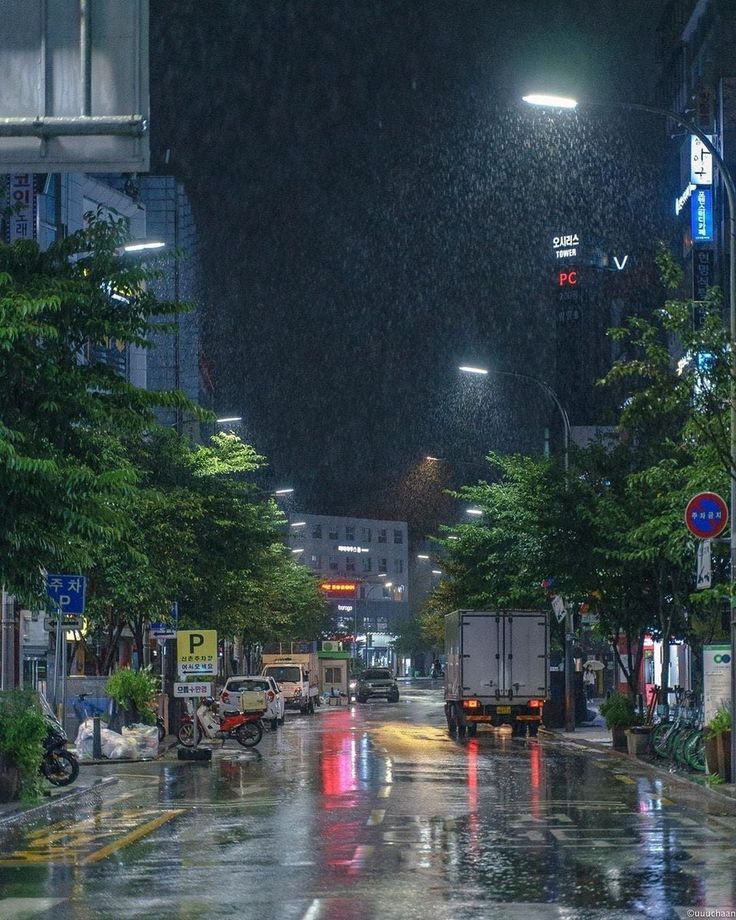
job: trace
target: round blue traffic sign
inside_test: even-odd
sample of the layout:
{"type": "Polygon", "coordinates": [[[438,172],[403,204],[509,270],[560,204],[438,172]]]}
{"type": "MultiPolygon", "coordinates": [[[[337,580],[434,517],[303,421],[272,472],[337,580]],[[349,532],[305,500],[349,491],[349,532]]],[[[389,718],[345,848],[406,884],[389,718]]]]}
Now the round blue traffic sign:
{"type": "Polygon", "coordinates": [[[688,504],[685,515],[685,522],[690,532],[695,536],[702,539],[709,539],[718,536],[724,529],[728,522],[728,508],[726,503],[720,495],[710,492],[703,492],[693,497],[688,504]]]}

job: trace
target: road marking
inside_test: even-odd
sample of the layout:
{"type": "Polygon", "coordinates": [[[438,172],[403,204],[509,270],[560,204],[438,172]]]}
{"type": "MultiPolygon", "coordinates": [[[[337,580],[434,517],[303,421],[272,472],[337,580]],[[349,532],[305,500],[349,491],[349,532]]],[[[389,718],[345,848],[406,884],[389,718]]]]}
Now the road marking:
{"type": "Polygon", "coordinates": [[[183,808],[165,812],[152,820],[128,833],[123,837],[110,843],[82,859],[80,864],[85,865],[98,862],[107,857],[116,851],[137,841],[146,836],[161,826],[177,817],[183,813],[183,808]]]}
{"type": "Polygon", "coordinates": [[[385,815],[385,809],[375,809],[371,811],[370,816],[366,822],[367,826],[373,826],[378,825],[382,823],[385,815]]]}
{"type": "Polygon", "coordinates": [[[315,920],[321,913],[321,899],[314,899],[307,910],[303,915],[302,920],[315,920]]]}
{"type": "Polygon", "coordinates": [[[630,777],[626,775],[617,773],[612,773],[613,777],[624,784],[633,785],[635,784],[635,780],[630,777]]]}
{"type": "Polygon", "coordinates": [[[66,898],[33,898],[13,897],[0,900],[0,920],[15,920],[20,916],[27,917],[33,914],[37,914],[45,913],[67,900],[66,898]]]}

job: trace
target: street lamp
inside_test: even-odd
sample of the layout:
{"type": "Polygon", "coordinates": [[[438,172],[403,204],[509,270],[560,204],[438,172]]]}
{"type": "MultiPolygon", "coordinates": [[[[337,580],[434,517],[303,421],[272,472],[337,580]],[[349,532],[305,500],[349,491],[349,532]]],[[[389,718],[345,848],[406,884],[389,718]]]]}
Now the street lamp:
{"type": "MultiPolygon", "coordinates": [[[[736,187],[734,180],[719,151],[705,133],[693,122],[679,113],[666,109],[637,103],[623,102],[603,102],[592,100],[584,100],[585,106],[641,111],[660,116],[670,120],[698,138],[711,155],[718,168],[722,178],[728,203],[730,340],[730,450],[729,455],[730,489],[730,629],[731,651],[731,712],[732,724],[736,724],[736,629],[736,369],[736,187]]],[[[533,105],[556,108],[575,108],[578,101],[557,96],[533,94],[523,97],[523,101],[533,105]]],[[[736,732],[731,732],[731,760],[733,777],[736,761],[736,732]]]]}
{"type": "MultiPolygon", "coordinates": [[[[495,370],[466,365],[459,368],[461,372],[479,375],[493,374],[514,377],[531,382],[542,389],[554,403],[560,414],[563,425],[563,459],[565,488],[568,488],[570,428],[569,417],[558,396],[549,384],[542,380],[533,376],[518,372],[495,370]]],[[[573,633],[572,611],[566,608],[564,645],[565,655],[565,730],[570,732],[575,730],[574,692],[572,671],[573,665],[572,645],[573,633]]],[[[483,513],[473,509],[467,509],[467,513],[472,514],[483,513]]],[[[558,107],[569,108],[573,106],[562,104],[558,99],[558,107]]]]}
{"type": "Polygon", "coordinates": [[[475,366],[464,365],[459,367],[460,372],[478,375],[486,375],[491,374],[514,377],[532,382],[543,390],[552,400],[560,413],[563,424],[563,446],[565,479],[567,480],[569,469],[569,458],[570,424],[568,415],[559,398],[550,385],[544,381],[533,376],[518,372],[483,368],[475,366]]]}

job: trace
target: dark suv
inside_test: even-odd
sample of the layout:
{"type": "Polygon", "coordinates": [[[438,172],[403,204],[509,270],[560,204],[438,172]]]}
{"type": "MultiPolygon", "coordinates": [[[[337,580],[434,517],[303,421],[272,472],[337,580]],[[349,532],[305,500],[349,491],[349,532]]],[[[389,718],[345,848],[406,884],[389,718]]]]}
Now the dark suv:
{"type": "Polygon", "coordinates": [[[359,676],[356,684],[355,693],[358,703],[364,703],[371,697],[384,697],[390,702],[397,702],[399,698],[399,692],[397,682],[391,671],[383,668],[365,669],[359,676]]]}

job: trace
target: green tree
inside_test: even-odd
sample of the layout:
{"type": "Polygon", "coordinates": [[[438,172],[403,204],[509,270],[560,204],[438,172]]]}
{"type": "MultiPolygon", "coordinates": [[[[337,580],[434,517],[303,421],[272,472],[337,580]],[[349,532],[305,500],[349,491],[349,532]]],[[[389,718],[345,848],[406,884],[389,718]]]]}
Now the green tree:
{"type": "Polygon", "coordinates": [[[157,314],[179,312],[179,305],[159,303],[144,283],[148,275],[141,267],[118,256],[126,233],[124,224],[103,221],[90,214],[88,228],[53,244],[45,253],[29,240],[0,246],[0,385],[3,395],[0,411],[0,474],[4,483],[0,503],[0,578],[9,591],[30,599],[41,594],[41,570],[85,570],[92,561],[96,544],[120,535],[118,509],[135,486],[135,472],[118,445],[120,436],[139,434],[152,424],[154,405],[190,405],[177,393],[155,394],[132,387],[108,365],[93,359],[94,350],[111,344],[146,346],[157,314]]]}

